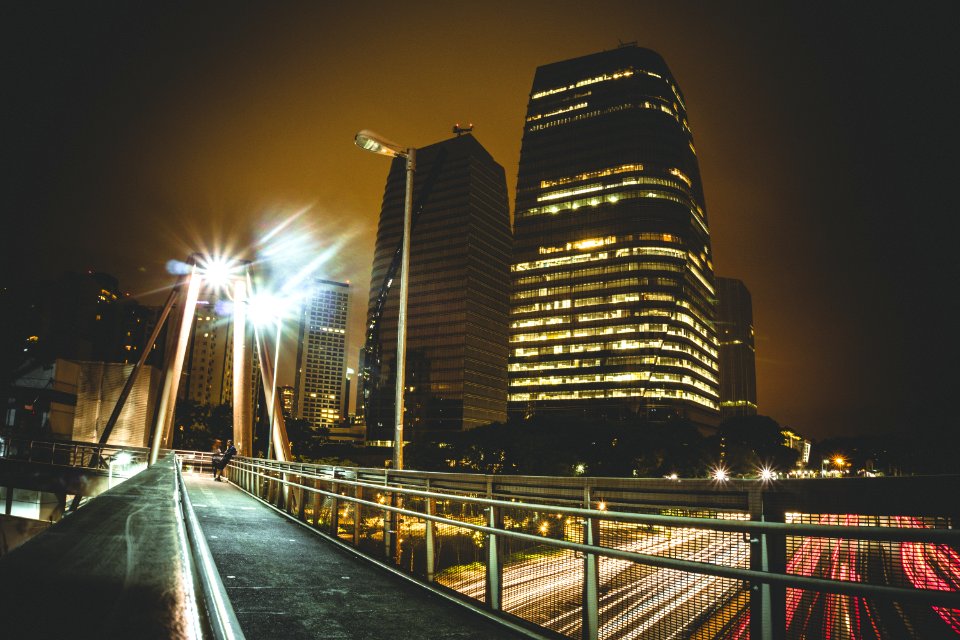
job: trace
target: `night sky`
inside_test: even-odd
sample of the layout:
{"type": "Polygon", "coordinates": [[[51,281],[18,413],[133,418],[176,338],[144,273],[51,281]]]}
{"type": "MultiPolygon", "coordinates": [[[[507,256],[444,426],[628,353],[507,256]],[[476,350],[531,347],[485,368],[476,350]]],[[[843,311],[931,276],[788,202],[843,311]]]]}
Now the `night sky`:
{"type": "MultiPolygon", "coordinates": [[[[880,10],[873,3],[715,2],[523,2],[478,3],[64,3],[8,2],[0,12],[3,77],[3,249],[5,277],[54,277],[64,270],[97,269],[117,276],[122,287],[143,303],[160,304],[172,280],[164,264],[198,250],[232,250],[254,258],[256,238],[303,208],[291,227],[311,236],[316,250],[332,254],[316,275],[352,282],[350,365],[355,369],[365,316],[377,218],[390,161],[355,148],[353,134],[366,127],[414,148],[448,138],[455,123],[474,123],[476,137],[505,168],[512,206],[527,97],[536,67],[633,42],[661,53],[684,91],[703,178],[717,275],[743,279],[753,296],[760,412],[810,437],[895,432],[936,434],[955,429],[947,414],[957,389],[956,252],[957,106],[960,48],[955,30],[960,12],[946,2],[880,10]]],[[[289,361],[279,382],[293,383],[289,361]]]]}

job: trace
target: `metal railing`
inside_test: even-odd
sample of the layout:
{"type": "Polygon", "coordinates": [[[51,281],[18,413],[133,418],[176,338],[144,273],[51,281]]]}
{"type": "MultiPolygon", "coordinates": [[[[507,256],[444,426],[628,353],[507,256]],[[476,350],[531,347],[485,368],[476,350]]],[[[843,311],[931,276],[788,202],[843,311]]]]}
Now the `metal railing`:
{"type": "Polygon", "coordinates": [[[182,473],[182,453],[178,453],[176,467],[176,487],[175,491],[179,508],[178,512],[181,529],[178,533],[185,544],[184,556],[188,563],[188,570],[193,578],[193,585],[199,587],[194,594],[200,620],[208,633],[201,635],[219,640],[241,640],[245,637],[237,619],[192,505],[182,473]]]}
{"type": "Polygon", "coordinates": [[[48,464],[95,469],[108,469],[111,461],[116,454],[123,452],[129,454],[128,464],[145,464],[149,455],[149,448],[112,445],[99,446],[95,443],[72,441],[58,441],[2,436],[0,440],[0,458],[36,464],[48,464]]]}
{"type": "Polygon", "coordinates": [[[721,486],[705,481],[634,481],[627,479],[531,478],[353,469],[238,458],[229,467],[229,478],[244,490],[332,538],[446,593],[480,606],[494,616],[556,638],[796,638],[817,636],[899,638],[905,629],[917,637],[955,637],[960,631],[960,535],[944,517],[849,516],[779,513],[765,505],[762,494],[741,482],[721,486]]]}

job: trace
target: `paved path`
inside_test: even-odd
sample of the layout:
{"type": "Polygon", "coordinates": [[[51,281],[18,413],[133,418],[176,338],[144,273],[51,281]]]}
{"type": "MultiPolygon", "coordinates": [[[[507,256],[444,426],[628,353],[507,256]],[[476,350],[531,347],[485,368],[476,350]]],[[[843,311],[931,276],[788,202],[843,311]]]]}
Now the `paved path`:
{"type": "Polygon", "coordinates": [[[311,638],[338,640],[404,639],[509,640],[526,637],[357,557],[270,508],[226,482],[215,482],[209,474],[185,476],[188,492],[240,624],[248,640],[311,638]]]}

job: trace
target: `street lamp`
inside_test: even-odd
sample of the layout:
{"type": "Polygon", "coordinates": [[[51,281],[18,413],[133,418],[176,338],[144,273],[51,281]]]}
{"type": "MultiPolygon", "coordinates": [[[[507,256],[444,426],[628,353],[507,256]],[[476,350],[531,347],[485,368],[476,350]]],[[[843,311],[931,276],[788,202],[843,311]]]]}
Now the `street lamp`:
{"type": "Polygon", "coordinates": [[[399,301],[397,328],[397,337],[395,419],[393,454],[393,469],[403,469],[403,431],[404,409],[405,365],[406,321],[409,273],[409,260],[413,181],[416,151],[413,147],[405,148],[384,138],[369,130],[362,130],[355,135],[355,144],[361,149],[386,156],[404,158],[406,162],[406,181],[401,255],[399,301]]]}

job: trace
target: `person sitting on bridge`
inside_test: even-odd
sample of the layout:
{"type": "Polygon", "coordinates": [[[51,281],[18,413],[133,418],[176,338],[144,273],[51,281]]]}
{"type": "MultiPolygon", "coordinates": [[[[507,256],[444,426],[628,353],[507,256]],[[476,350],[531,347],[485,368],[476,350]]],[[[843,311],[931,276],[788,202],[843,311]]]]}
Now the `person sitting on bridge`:
{"type": "Polygon", "coordinates": [[[223,450],[221,444],[222,441],[218,438],[216,438],[213,443],[211,450],[211,465],[214,479],[217,477],[217,470],[219,465],[222,460],[223,450]]]}
{"type": "Polygon", "coordinates": [[[221,478],[223,471],[229,463],[233,456],[237,454],[237,450],[231,440],[227,439],[226,447],[219,464],[215,469],[215,481],[222,481],[221,478]]]}

